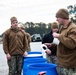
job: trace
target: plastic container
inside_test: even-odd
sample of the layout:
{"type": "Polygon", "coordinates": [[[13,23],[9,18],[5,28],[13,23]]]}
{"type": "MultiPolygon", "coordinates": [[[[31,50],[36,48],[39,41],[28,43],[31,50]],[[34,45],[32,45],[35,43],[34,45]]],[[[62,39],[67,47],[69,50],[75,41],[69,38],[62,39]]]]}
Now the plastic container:
{"type": "Polygon", "coordinates": [[[24,60],[23,69],[23,75],[26,75],[27,70],[29,65],[33,64],[34,63],[47,63],[46,59],[44,58],[30,58],[32,59],[28,59],[24,60]]]}
{"type": "Polygon", "coordinates": [[[36,64],[32,64],[28,66],[28,71],[27,69],[26,75],[38,75],[40,71],[41,72],[43,71],[46,72],[46,75],[58,75],[57,72],[56,68],[56,64],[44,63],[34,63],[36,64]]]}
{"type": "Polygon", "coordinates": [[[47,57],[46,51],[48,48],[45,44],[42,44],[41,47],[43,58],[47,58],[46,55],[47,57]]]}

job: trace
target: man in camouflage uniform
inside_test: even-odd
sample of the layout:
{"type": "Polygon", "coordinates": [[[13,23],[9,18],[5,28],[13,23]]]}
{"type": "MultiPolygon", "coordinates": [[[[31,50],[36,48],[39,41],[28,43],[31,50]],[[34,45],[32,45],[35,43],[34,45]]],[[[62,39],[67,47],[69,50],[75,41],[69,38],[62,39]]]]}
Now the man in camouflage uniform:
{"type": "Polygon", "coordinates": [[[20,27],[25,34],[27,39],[28,45],[28,52],[32,51],[31,50],[30,45],[31,39],[31,35],[27,32],[25,31],[25,27],[24,26],[20,26],[20,27]]]}
{"type": "MultiPolygon", "coordinates": [[[[55,64],[57,64],[57,58],[56,53],[57,49],[57,45],[53,44],[50,43],[52,43],[54,39],[52,34],[55,32],[58,32],[59,26],[57,22],[53,22],[51,26],[51,31],[49,33],[45,34],[43,38],[42,39],[42,44],[44,44],[49,48],[46,50],[46,54],[47,62],[55,64]]],[[[58,71],[58,66],[57,69],[58,71]]]]}
{"type": "Polygon", "coordinates": [[[59,33],[53,33],[53,37],[58,38],[60,42],[57,48],[57,55],[58,61],[59,71],[60,69],[59,75],[76,75],[76,59],[75,61],[76,55],[76,25],[69,20],[69,11],[68,13],[67,9],[62,8],[64,9],[59,9],[56,14],[57,21],[59,22],[60,28],[59,33]]]}
{"type": "Polygon", "coordinates": [[[25,33],[21,31],[21,30],[18,26],[18,21],[16,17],[11,17],[10,22],[11,20],[11,28],[10,28],[4,32],[3,41],[3,49],[6,55],[7,60],[9,68],[9,75],[21,75],[23,60],[23,56],[26,56],[27,54],[28,47],[27,40],[25,33]]]}

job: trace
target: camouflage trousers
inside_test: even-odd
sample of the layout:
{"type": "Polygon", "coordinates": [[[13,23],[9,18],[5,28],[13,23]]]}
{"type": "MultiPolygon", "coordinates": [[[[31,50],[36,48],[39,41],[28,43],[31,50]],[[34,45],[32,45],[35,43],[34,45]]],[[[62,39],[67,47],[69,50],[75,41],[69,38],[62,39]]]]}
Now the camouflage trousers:
{"type": "Polygon", "coordinates": [[[65,68],[59,67],[59,72],[60,70],[59,75],[76,75],[76,68],[65,68]]]}
{"type": "Polygon", "coordinates": [[[47,62],[49,63],[56,64],[58,66],[56,67],[57,73],[59,73],[59,69],[58,64],[57,57],[56,55],[49,55],[51,56],[47,55],[46,58],[47,56],[47,62]]]}
{"type": "Polygon", "coordinates": [[[21,55],[14,55],[16,56],[11,56],[11,60],[9,60],[7,61],[9,68],[9,74],[7,75],[21,75],[22,69],[23,60],[23,56],[21,55]]]}
{"type": "Polygon", "coordinates": [[[57,64],[57,57],[54,55],[49,55],[51,56],[47,55],[46,58],[47,56],[47,62],[55,64],[57,64]]]}

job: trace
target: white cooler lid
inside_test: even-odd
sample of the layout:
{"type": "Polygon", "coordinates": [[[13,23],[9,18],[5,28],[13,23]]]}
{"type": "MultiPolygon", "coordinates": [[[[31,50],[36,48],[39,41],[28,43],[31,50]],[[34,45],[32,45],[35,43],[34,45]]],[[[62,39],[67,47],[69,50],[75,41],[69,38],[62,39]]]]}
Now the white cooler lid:
{"type": "Polygon", "coordinates": [[[42,56],[42,54],[28,54],[28,55],[24,57],[33,57],[42,56]]]}

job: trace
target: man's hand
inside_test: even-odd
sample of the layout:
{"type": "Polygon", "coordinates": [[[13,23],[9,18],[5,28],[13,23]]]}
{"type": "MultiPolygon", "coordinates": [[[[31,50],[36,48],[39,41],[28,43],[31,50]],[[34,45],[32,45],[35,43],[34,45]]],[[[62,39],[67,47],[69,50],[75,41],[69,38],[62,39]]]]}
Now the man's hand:
{"type": "Polygon", "coordinates": [[[53,45],[51,43],[43,43],[49,48],[53,45]]]}
{"type": "Polygon", "coordinates": [[[60,34],[59,34],[55,32],[52,34],[54,38],[58,38],[60,34]]]}
{"type": "Polygon", "coordinates": [[[11,58],[11,56],[8,52],[6,55],[7,60],[10,60],[11,58]]]}
{"type": "Polygon", "coordinates": [[[29,54],[25,51],[23,55],[24,57],[28,55],[29,54]]]}
{"type": "Polygon", "coordinates": [[[49,49],[47,49],[46,52],[47,54],[51,54],[51,50],[49,49]]]}

